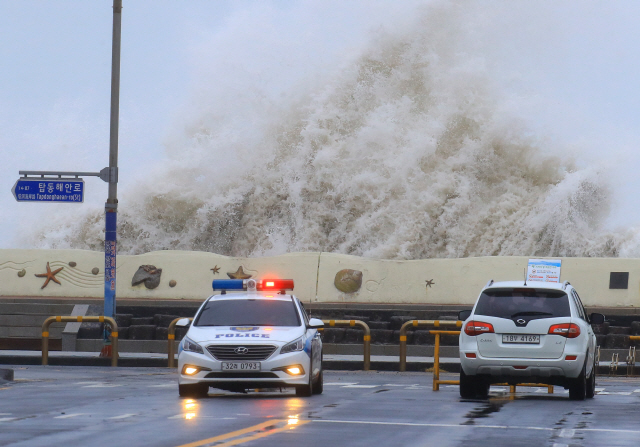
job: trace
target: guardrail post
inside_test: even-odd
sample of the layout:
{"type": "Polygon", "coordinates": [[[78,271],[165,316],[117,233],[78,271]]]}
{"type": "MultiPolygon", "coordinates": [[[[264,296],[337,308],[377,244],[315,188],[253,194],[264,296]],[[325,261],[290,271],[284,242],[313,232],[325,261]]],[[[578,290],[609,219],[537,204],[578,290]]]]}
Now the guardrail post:
{"type": "Polygon", "coordinates": [[[48,365],[49,329],[50,325],[54,322],[106,322],[111,326],[112,332],[112,347],[111,366],[117,366],[118,356],[118,327],[114,318],[102,316],[51,316],[44,320],[42,327],[42,365],[48,365]]]}
{"type": "Polygon", "coordinates": [[[440,333],[436,332],[435,336],[434,353],[434,361],[433,384],[433,391],[439,391],[439,360],[440,338],[440,333]]]}
{"type": "MultiPolygon", "coordinates": [[[[175,352],[175,328],[178,321],[187,317],[180,317],[171,321],[171,322],[168,328],[168,367],[173,369],[175,358],[174,360],[175,352]]],[[[193,321],[193,318],[188,318],[190,322],[193,321]]]]}
{"type": "Polygon", "coordinates": [[[362,327],[364,331],[363,342],[363,371],[370,371],[370,346],[371,340],[370,329],[367,324],[360,320],[322,320],[324,324],[328,324],[330,327],[341,326],[347,326],[352,327],[356,325],[362,327]]]}

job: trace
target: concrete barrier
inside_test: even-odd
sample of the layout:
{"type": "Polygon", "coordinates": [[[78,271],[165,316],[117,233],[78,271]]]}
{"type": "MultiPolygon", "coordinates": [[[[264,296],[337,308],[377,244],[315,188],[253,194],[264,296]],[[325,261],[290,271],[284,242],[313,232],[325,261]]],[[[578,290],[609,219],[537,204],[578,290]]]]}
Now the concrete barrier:
{"type": "MultiPolygon", "coordinates": [[[[271,257],[253,258],[227,257],[211,253],[178,251],[161,251],[137,255],[122,255],[118,257],[116,297],[130,299],[204,299],[212,293],[211,281],[216,278],[228,278],[227,273],[242,271],[255,277],[268,277],[291,278],[295,280],[295,294],[305,303],[379,303],[402,304],[446,304],[469,305],[474,303],[480,290],[490,278],[496,281],[523,279],[529,257],[485,257],[454,259],[433,259],[406,261],[380,260],[329,253],[294,253],[271,257]],[[132,285],[132,278],[142,265],[152,265],[162,270],[158,287],[148,288],[144,284],[132,285]],[[336,286],[336,273],[346,269],[356,271],[361,284],[349,291],[341,291],[336,286]]],[[[15,297],[75,297],[98,298],[103,297],[103,253],[83,250],[24,250],[0,249],[0,296],[15,297]],[[47,273],[47,263],[51,274],[61,268],[54,276],[61,284],[51,281],[43,288],[46,279],[34,275],[47,273]]],[[[562,260],[561,280],[571,282],[579,292],[583,303],[589,307],[640,307],[640,259],[604,258],[558,258],[562,260]],[[612,272],[628,272],[627,288],[610,288],[610,276],[612,272]]]]}

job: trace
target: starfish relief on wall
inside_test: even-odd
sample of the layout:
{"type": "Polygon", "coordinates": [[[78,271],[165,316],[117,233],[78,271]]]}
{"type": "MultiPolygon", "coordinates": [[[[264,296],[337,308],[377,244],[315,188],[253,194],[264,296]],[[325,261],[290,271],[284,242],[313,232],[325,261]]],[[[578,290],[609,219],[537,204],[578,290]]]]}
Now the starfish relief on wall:
{"type": "Polygon", "coordinates": [[[61,282],[54,276],[61,271],[65,267],[61,267],[53,271],[51,271],[50,266],[48,261],[46,267],[47,271],[48,272],[41,274],[35,274],[36,277],[42,277],[47,279],[45,281],[41,288],[42,289],[44,289],[52,279],[54,282],[61,285],[61,282]]]}

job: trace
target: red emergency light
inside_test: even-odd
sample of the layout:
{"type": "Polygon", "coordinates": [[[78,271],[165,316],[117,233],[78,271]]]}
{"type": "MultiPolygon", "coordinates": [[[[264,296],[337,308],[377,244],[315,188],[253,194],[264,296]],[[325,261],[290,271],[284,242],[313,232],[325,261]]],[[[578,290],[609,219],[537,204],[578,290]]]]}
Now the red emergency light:
{"type": "Polygon", "coordinates": [[[281,291],[294,289],[294,281],[291,279],[265,279],[257,281],[257,291],[263,291],[276,290],[281,291]]]}

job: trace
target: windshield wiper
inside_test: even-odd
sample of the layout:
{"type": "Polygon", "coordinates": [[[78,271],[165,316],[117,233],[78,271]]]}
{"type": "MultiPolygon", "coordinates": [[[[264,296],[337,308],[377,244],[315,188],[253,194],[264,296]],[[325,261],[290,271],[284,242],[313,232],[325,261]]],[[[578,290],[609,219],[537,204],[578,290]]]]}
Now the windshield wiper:
{"type": "Polygon", "coordinates": [[[519,312],[512,314],[510,318],[514,318],[518,316],[533,316],[548,315],[553,316],[553,314],[552,313],[536,311],[522,311],[524,312],[519,312]]]}

